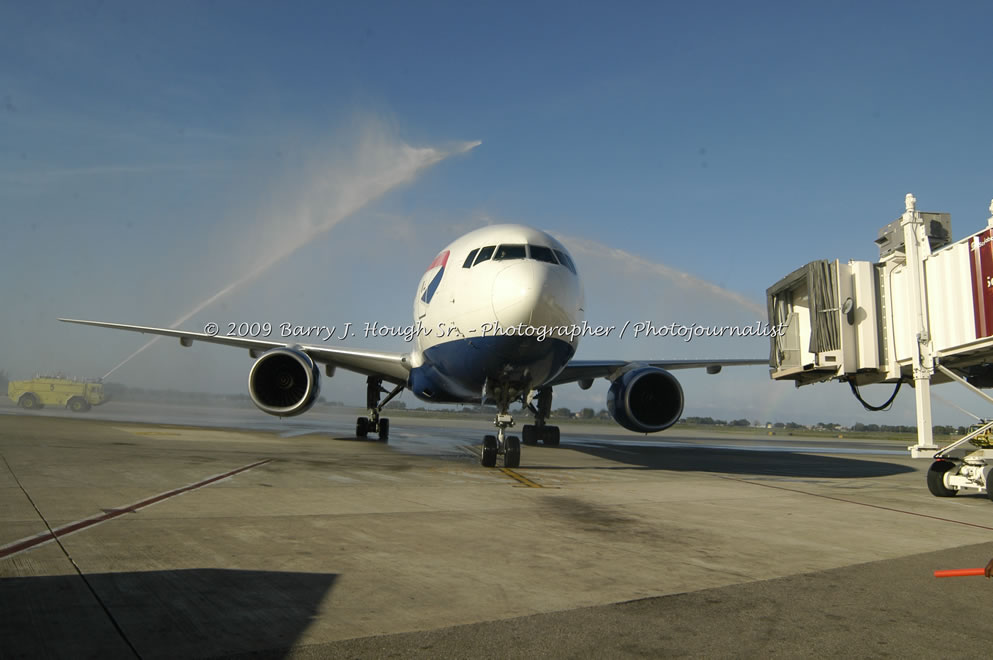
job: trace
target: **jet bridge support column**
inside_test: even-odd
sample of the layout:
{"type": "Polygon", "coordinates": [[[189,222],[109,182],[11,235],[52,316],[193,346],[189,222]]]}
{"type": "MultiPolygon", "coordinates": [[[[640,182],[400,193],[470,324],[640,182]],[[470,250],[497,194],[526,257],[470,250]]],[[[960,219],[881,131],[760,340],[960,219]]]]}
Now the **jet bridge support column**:
{"type": "Polygon", "coordinates": [[[920,216],[916,210],[916,198],[909,192],[905,198],[905,210],[902,221],[906,251],[906,265],[909,276],[909,310],[913,317],[912,327],[915,333],[916,345],[912,353],[918,437],[918,443],[909,447],[912,457],[933,457],[939,448],[934,444],[933,437],[930,392],[930,380],[934,371],[932,344],[928,320],[926,295],[924,285],[924,258],[930,254],[930,245],[920,216]]]}

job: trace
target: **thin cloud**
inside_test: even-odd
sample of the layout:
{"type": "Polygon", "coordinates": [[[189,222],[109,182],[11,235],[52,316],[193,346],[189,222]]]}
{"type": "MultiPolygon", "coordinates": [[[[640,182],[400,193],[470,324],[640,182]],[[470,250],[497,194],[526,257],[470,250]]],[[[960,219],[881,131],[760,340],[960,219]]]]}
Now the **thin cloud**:
{"type": "Polygon", "coordinates": [[[766,315],[765,307],[753,299],[737,292],[729,290],[711,282],[672,267],[652,261],[618,248],[614,248],[592,240],[573,237],[553,232],[556,237],[566,245],[573,254],[577,254],[600,260],[608,259],[631,270],[637,270],[643,273],[661,277],[678,285],[683,288],[703,292],[734,303],[764,319],[766,315]]]}

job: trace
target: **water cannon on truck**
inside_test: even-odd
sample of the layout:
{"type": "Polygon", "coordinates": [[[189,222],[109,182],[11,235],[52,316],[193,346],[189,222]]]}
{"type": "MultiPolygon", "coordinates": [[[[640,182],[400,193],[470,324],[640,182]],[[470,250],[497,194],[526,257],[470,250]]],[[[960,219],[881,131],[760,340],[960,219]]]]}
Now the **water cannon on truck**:
{"type": "Polygon", "coordinates": [[[60,374],[37,376],[29,380],[12,381],[8,382],[8,397],[24,409],[31,410],[39,409],[47,405],[68,408],[74,412],[85,412],[90,410],[92,406],[104,404],[107,400],[102,383],[98,380],[87,380],[73,379],[60,374]]]}

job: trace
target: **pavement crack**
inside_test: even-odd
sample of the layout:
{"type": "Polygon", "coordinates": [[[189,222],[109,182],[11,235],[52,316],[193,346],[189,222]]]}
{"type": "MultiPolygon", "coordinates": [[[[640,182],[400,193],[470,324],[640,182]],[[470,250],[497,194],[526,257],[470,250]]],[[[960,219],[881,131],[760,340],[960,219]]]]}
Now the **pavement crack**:
{"type": "Polygon", "coordinates": [[[111,611],[82,571],[60,539],[23,485],[5,457],[0,455],[7,469],[18,486],[44,524],[53,539],[102,609],[121,638],[133,653],[137,659],[142,657],[125,633],[111,611]]]}

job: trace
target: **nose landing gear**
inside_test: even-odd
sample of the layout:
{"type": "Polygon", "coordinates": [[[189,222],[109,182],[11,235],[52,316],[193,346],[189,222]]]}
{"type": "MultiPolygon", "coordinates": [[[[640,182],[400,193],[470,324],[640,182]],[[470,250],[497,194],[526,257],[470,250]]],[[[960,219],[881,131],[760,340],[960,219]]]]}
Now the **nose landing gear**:
{"type": "Polygon", "coordinates": [[[498,410],[494,423],[497,428],[497,435],[486,435],[483,439],[483,444],[480,451],[480,464],[485,467],[495,467],[498,454],[503,456],[504,467],[509,468],[519,467],[521,458],[521,448],[520,437],[513,435],[507,435],[506,430],[514,426],[514,421],[512,416],[509,412],[510,403],[521,396],[521,391],[527,392],[527,387],[522,385],[518,382],[500,382],[488,381],[487,386],[489,397],[496,400],[498,410]]]}
{"type": "MultiPolygon", "coordinates": [[[[551,387],[543,387],[534,392],[534,402],[529,402],[527,391],[518,399],[531,410],[535,418],[535,424],[527,424],[522,427],[522,438],[512,435],[506,435],[506,429],[514,426],[513,417],[508,413],[510,395],[498,398],[499,411],[494,422],[499,434],[484,436],[480,457],[481,464],[485,467],[495,467],[498,455],[504,455],[504,467],[520,467],[521,443],[528,445],[537,445],[539,441],[550,447],[557,447],[560,443],[560,432],[557,426],[546,424],[546,420],[550,414],[553,394],[551,387]]],[[[501,389],[494,387],[492,392],[497,393],[507,392],[509,388],[501,389]]]]}
{"type": "Polygon", "coordinates": [[[514,425],[513,417],[507,413],[497,414],[494,424],[498,430],[498,435],[484,435],[480,456],[480,462],[483,467],[492,467],[496,465],[498,455],[503,455],[504,467],[511,468],[519,467],[521,455],[520,440],[518,436],[506,434],[506,430],[514,425]]]}

